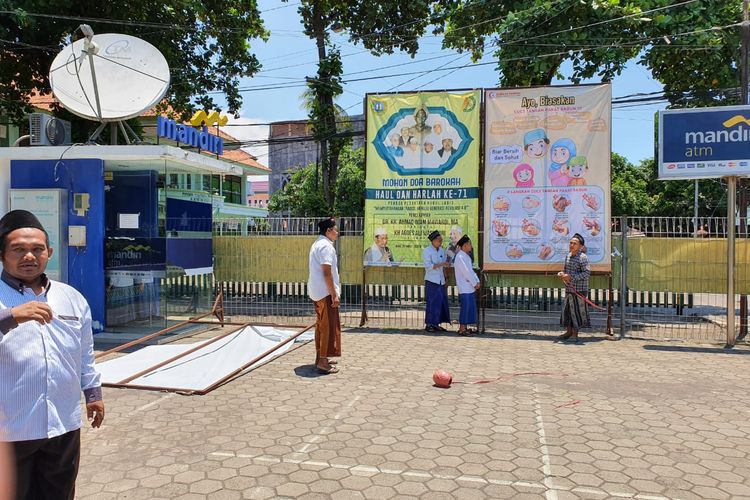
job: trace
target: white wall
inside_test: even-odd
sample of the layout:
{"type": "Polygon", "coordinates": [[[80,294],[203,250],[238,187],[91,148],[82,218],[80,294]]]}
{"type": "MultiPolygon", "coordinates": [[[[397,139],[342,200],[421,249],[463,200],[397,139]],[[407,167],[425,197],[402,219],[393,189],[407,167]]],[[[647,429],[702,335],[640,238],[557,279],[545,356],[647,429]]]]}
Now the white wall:
{"type": "Polygon", "coordinates": [[[0,158],[0,216],[4,214],[8,211],[10,182],[10,160],[6,158],[0,158]]]}

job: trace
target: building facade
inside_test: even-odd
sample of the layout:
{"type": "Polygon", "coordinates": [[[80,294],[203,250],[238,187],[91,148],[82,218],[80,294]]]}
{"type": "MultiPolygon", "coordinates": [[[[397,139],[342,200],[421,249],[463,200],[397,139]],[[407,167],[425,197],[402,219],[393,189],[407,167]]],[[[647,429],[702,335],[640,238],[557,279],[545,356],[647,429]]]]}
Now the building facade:
{"type": "MultiPolygon", "coordinates": [[[[319,144],[313,139],[310,125],[307,120],[297,120],[295,121],[282,121],[272,123],[269,128],[268,165],[270,169],[269,180],[269,195],[283,188],[296,170],[311,164],[317,164],[320,160],[319,144]]],[[[348,117],[346,123],[340,124],[340,129],[349,131],[353,134],[352,139],[352,148],[357,149],[364,146],[364,132],[365,128],[364,115],[348,117]]]]}

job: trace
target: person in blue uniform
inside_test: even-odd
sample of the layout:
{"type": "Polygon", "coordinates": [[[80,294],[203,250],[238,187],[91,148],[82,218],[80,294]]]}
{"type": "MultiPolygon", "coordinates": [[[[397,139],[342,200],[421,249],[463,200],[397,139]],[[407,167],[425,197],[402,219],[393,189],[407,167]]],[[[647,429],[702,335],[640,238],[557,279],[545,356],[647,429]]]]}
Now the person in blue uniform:
{"type": "Polygon", "coordinates": [[[423,258],[425,269],[426,307],[425,316],[426,332],[447,331],[440,323],[450,323],[450,314],[448,302],[446,278],[444,270],[451,265],[442,246],[443,238],[437,230],[429,234],[430,245],[423,250],[423,258]]]}

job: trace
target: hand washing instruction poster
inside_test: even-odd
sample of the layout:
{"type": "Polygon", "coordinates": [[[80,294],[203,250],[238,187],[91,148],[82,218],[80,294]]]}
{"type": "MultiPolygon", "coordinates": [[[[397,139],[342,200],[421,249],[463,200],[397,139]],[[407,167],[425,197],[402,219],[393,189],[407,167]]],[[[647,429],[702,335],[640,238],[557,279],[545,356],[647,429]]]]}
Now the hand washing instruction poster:
{"type": "Polygon", "coordinates": [[[444,236],[444,243],[450,255],[457,240],[465,233],[477,243],[478,226],[480,119],[481,95],[479,91],[457,91],[401,94],[367,95],[367,136],[364,264],[370,266],[423,266],[422,250],[429,245],[428,234],[438,229],[444,236]]]}
{"type": "Polygon", "coordinates": [[[568,249],[568,241],[573,234],[579,233],[584,237],[586,250],[593,271],[607,271],[611,270],[609,225],[610,210],[611,85],[583,85],[485,90],[486,123],[485,127],[484,246],[484,270],[542,271],[560,270],[568,249]]]}

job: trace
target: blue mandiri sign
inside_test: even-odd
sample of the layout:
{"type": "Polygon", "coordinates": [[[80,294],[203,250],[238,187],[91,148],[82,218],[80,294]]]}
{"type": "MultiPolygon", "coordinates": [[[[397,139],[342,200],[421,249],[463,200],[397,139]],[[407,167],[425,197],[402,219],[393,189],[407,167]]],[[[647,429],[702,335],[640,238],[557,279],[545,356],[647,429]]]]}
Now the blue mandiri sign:
{"type": "Polygon", "coordinates": [[[670,110],[659,111],[659,179],[682,179],[713,178],[731,176],[750,176],[750,106],[727,106],[723,107],[670,110]]]}
{"type": "Polygon", "coordinates": [[[224,142],[221,138],[208,132],[208,128],[204,126],[199,130],[189,125],[179,124],[173,120],[160,116],[157,119],[157,136],[165,138],[210,152],[219,155],[223,155],[224,142]]]}

